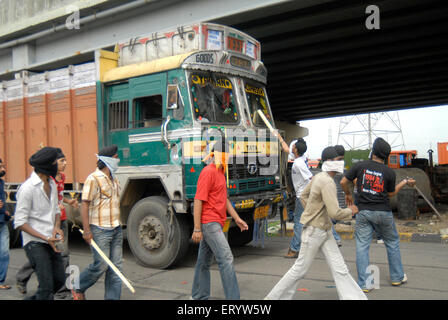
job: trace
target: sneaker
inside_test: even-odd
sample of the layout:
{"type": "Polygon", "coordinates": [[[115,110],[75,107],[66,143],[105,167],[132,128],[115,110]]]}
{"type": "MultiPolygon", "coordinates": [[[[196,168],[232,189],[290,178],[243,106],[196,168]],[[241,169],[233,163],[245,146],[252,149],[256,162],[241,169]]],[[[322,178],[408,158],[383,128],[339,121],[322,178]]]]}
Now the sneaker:
{"type": "Polygon", "coordinates": [[[378,239],[380,240],[377,240],[377,244],[384,244],[384,241],[382,239],[378,239]]]}
{"type": "Polygon", "coordinates": [[[403,284],[407,283],[408,279],[407,280],[407,276],[405,273],[404,276],[402,280],[398,282],[391,282],[391,285],[394,286],[399,286],[403,284]]]}
{"type": "Polygon", "coordinates": [[[338,248],[339,247],[343,246],[342,245],[342,241],[337,241],[338,248]]]}
{"type": "Polygon", "coordinates": [[[17,281],[16,286],[18,291],[22,294],[26,294],[27,292],[26,285],[27,284],[19,281],[17,281]]]}
{"type": "Polygon", "coordinates": [[[298,252],[291,250],[289,247],[288,252],[284,257],[285,258],[294,259],[292,258],[297,258],[299,253],[300,252],[296,251],[298,252]]]}
{"type": "Polygon", "coordinates": [[[368,293],[372,291],[372,289],[369,289],[365,288],[361,290],[365,293],[368,293]]]}

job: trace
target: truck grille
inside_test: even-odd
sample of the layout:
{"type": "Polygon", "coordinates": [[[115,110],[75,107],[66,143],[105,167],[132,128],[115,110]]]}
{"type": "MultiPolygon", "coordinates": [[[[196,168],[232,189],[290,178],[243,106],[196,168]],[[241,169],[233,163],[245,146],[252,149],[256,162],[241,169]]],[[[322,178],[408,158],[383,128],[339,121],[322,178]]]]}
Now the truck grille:
{"type": "Polygon", "coordinates": [[[278,165],[274,166],[268,175],[264,175],[260,174],[261,168],[268,169],[270,165],[262,165],[257,162],[256,169],[255,173],[250,173],[249,165],[247,164],[230,164],[228,167],[229,179],[232,180],[248,179],[252,178],[265,177],[269,175],[274,175],[278,173],[278,165]]]}

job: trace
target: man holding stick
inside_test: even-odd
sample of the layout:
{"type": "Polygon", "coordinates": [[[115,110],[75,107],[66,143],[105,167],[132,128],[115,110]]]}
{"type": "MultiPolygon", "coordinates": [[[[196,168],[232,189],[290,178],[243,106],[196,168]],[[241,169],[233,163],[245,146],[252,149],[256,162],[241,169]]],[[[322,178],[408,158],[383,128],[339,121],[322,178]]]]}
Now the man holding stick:
{"type": "MultiPolygon", "coordinates": [[[[114,144],[113,146],[103,148],[97,155],[98,159],[96,171],[89,175],[83,187],[82,199],[81,216],[83,227],[83,238],[90,246],[92,238],[98,246],[107,256],[116,267],[121,271],[122,265],[122,252],[123,238],[120,220],[119,183],[114,175],[118,167],[119,160],[117,152],[119,148],[114,144]]],[[[99,253],[92,248],[94,261],[81,273],[79,281],[79,286],[73,294],[76,300],[85,300],[85,291],[97,282],[104,272],[106,272],[105,281],[105,300],[119,300],[121,296],[122,279],[115,273],[101,257],[99,253]]]]}
{"type": "Polygon", "coordinates": [[[60,227],[60,210],[58,206],[58,199],[57,186],[52,178],[56,177],[58,167],[57,162],[57,148],[44,147],[33,155],[29,160],[30,165],[35,168],[29,179],[22,184],[17,194],[17,202],[15,214],[14,227],[21,230],[24,250],[37,276],[39,284],[36,294],[29,298],[33,300],[53,300],[55,292],[64,285],[65,275],[62,257],[56,244],[64,239],[64,235],[60,227]]]}

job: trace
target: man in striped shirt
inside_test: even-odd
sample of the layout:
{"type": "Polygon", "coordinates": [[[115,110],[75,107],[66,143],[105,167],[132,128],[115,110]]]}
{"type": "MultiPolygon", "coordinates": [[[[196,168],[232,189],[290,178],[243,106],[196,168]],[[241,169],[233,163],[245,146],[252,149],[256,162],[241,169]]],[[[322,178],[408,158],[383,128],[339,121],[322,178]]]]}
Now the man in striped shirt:
{"type": "MultiPolygon", "coordinates": [[[[89,175],[86,180],[83,189],[82,198],[81,217],[84,231],[83,238],[90,245],[92,238],[100,248],[121,272],[122,265],[122,250],[123,238],[120,220],[119,183],[114,175],[118,167],[119,161],[117,151],[117,145],[103,148],[98,154],[97,170],[89,175]]],[[[105,281],[105,300],[119,300],[121,296],[121,280],[100,256],[96,251],[92,249],[94,261],[81,273],[79,281],[79,287],[74,294],[74,298],[78,300],[85,300],[85,291],[97,282],[104,272],[106,272],[105,281]]]]}

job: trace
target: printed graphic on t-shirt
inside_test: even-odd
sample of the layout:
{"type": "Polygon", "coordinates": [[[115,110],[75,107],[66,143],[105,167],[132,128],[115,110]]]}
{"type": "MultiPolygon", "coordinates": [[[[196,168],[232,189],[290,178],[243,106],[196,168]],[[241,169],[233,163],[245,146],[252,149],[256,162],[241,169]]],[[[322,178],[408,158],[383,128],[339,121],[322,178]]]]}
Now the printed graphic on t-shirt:
{"type": "Polygon", "coordinates": [[[376,195],[376,194],[384,192],[384,181],[383,174],[382,172],[378,172],[373,170],[365,169],[363,175],[362,186],[361,191],[367,193],[373,194],[376,195]]]}

